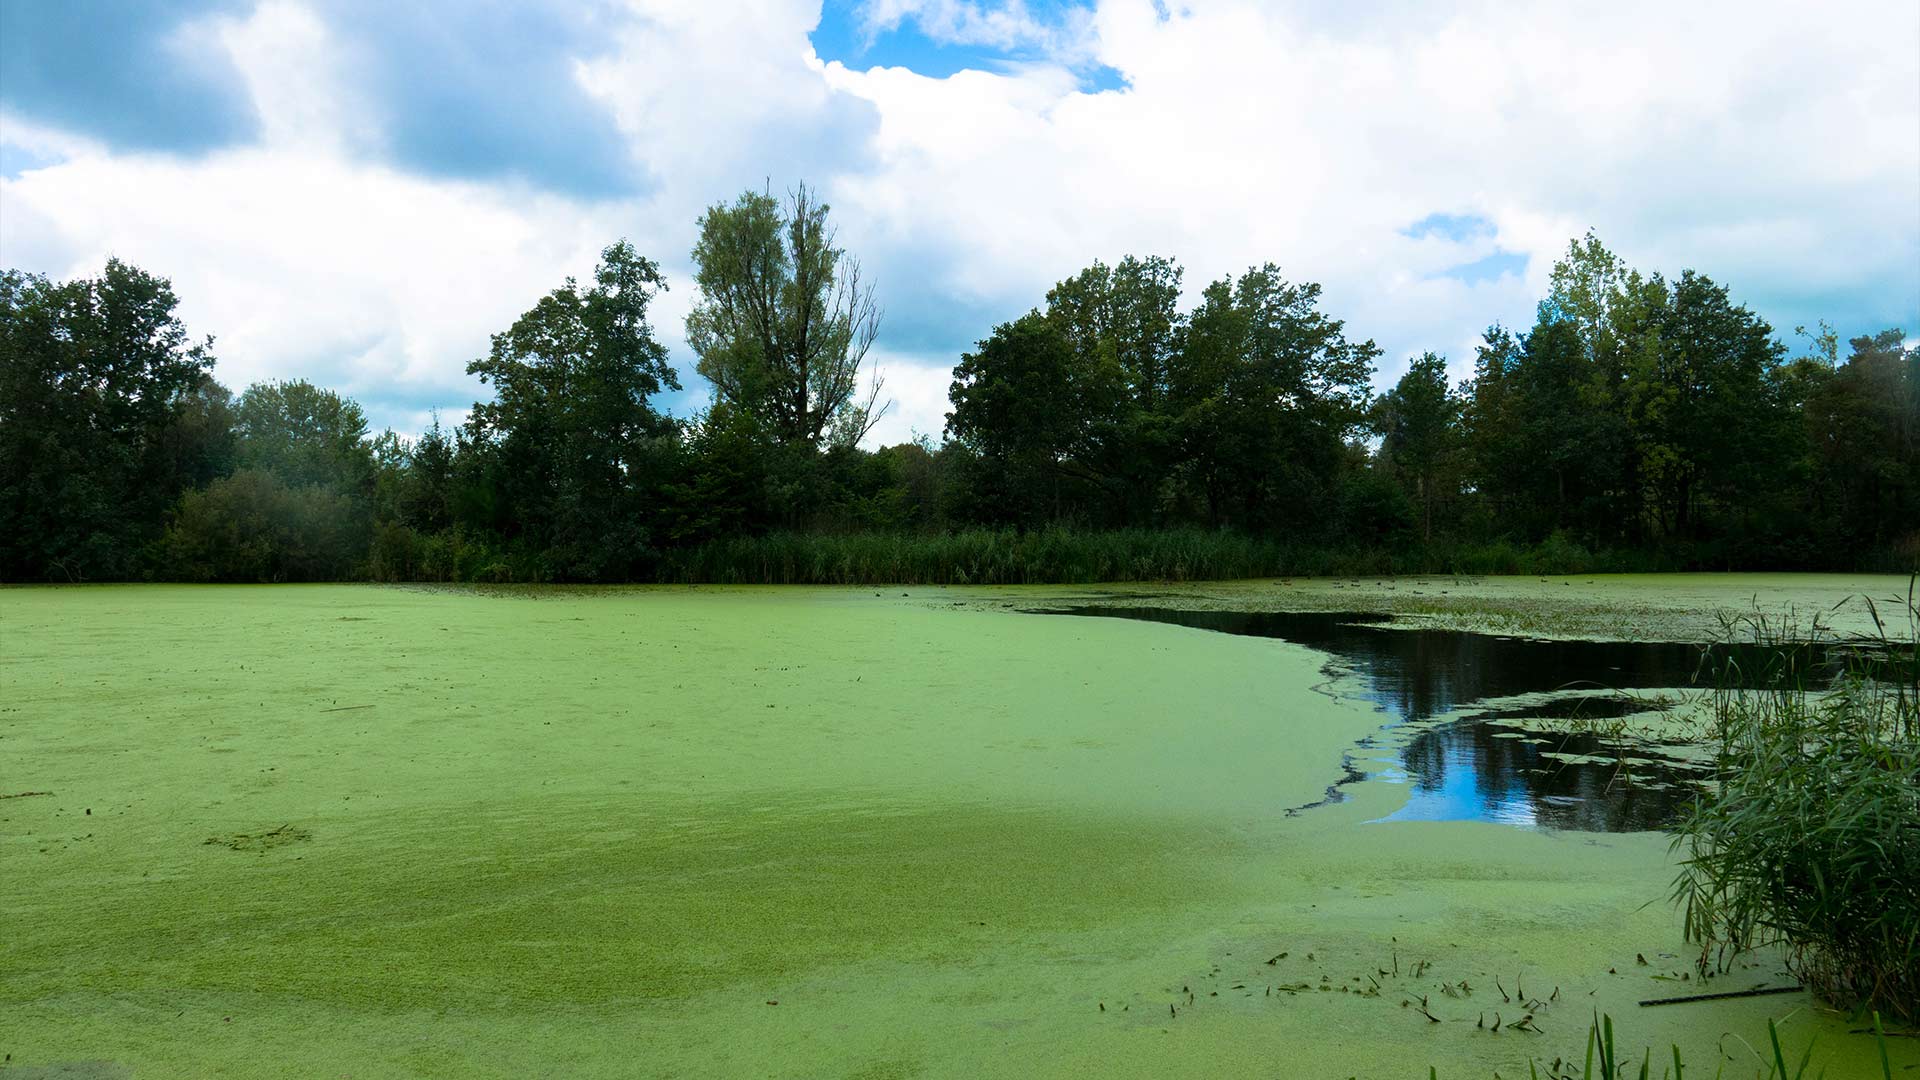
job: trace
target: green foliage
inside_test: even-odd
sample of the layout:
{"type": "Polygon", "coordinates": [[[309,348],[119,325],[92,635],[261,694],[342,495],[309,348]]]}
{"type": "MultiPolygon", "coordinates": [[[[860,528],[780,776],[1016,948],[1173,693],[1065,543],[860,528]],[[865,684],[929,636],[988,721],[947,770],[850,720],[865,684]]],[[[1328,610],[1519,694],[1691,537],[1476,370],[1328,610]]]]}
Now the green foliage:
{"type": "Polygon", "coordinates": [[[430,533],[445,530],[452,524],[456,444],[442,426],[436,414],[426,432],[410,446],[396,445],[397,453],[385,463],[381,473],[383,519],[395,521],[408,528],[430,533]]]}
{"type": "Polygon", "coordinates": [[[667,553],[660,576],[663,581],[753,584],[1011,584],[1151,580],[1191,580],[1267,576],[1285,572],[1293,554],[1286,546],[1233,533],[1180,529],[1150,529],[1089,532],[1054,528],[1034,531],[974,530],[919,536],[892,533],[814,534],[786,532],[721,540],[667,553]]]}
{"type": "Polygon", "coordinates": [[[356,402],[302,380],[256,384],[241,394],[234,407],[237,467],[269,471],[291,486],[331,485],[342,492],[364,494],[372,490],[376,465],[364,413],[356,402]]]}
{"type": "Polygon", "coordinates": [[[369,580],[389,582],[508,583],[547,583],[556,580],[551,565],[541,556],[545,553],[523,542],[501,542],[495,537],[457,527],[435,532],[422,532],[401,524],[381,523],[375,526],[368,555],[366,575],[369,580]]]}
{"type": "Polygon", "coordinates": [[[1382,472],[1362,471],[1354,474],[1338,493],[1338,522],[1342,533],[1369,547],[1401,545],[1419,528],[1416,509],[1403,488],[1382,472]]]}
{"type": "Polygon", "coordinates": [[[783,203],[768,193],[745,192],[731,205],[714,205],[702,216],[693,256],[702,300],[686,319],[686,339],[700,357],[698,369],[715,387],[716,400],[752,415],[782,440],[816,446],[824,441],[846,446],[857,445],[880,415],[877,378],[862,398],[859,373],[879,327],[879,313],[871,286],[863,281],[857,260],[835,245],[835,233],[828,223],[829,208],[803,183],[783,203]]]}
{"type": "Polygon", "coordinates": [[[1920,414],[1920,348],[1905,347],[1901,330],[1894,329],[1853,339],[1849,361],[1836,368],[1808,365],[1798,386],[1804,409],[1808,511],[1830,544],[1857,551],[1878,551],[1904,544],[1908,558],[1920,553],[1920,414]]]}
{"type": "Polygon", "coordinates": [[[648,306],[664,283],[656,265],[623,241],[604,249],[592,286],[583,290],[571,278],[493,339],[489,357],[469,363],[467,370],[495,389],[494,401],[475,404],[461,449],[468,487],[484,489],[460,505],[462,520],[540,549],[546,570],[561,581],[625,578],[651,554],[645,507],[671,453],[675,426],[651,406],[650,398],[664,388],[678,388],[677,378],[647,319],[648,306]]]}
{"type": "Polygon", "coordinates": [[[687,330],[716,395],[706,411],[676,422],[652,403],[678,379],[647,318],[664,278],[625,241],[607,247],[589,285],[568,281],[511,324],[468,369],[492,390],[460,428],[372,436],[356,402],[301,380],[251,386],[236,402],[209,375],[208,345],[188,342],[166,282],[114,261],[100,280],[57,284],[12,272],[0,279],[0,578],[75,580],[149,575],[229,578],[361,572],[386,580],[620,581],[647,580],[1041,581],[1328,572],[1556,573],[1675,569],[1914,569],[1920,562],[1920,361],[1898,329],[1854,339],[1843,362],[1838,335],[1823,324],[1808,355],[1789,360],[1768,326],[1704,274],[1642,275],[1588,234],[1556,265],[1530,330],[1488,329],[1470,380],[1450,388],[1445,357],[1427,352],[1377,401],[1369,385],[1380,350],[1323,309],[1319,285],[1287,281],[1271,263],[1209,283],[1183,313],[1181,265],[1160,255],[1093,264],[1049,289],[1044,306],[998,327],[958,359],[944,441],[862,449],[878,400],[855,393],[879,317],[853,258],[835,245],[826,207],[804,186],[783,199],[752,191],[703,215],[695,255],[700,293],[687,330]],[[288,501],[312,488],[346,501],[354,566],[221,549],[209,537],[240,522],[297,518],[288,501]],[[254,475],[189,507],[181,499],[238,470],[254,475]]]}
{"type": "Polygon", "coordinates": [[[1098,262],[1049,290],[1046,308],[999,327],[956,367],[947,432],[972,459],[963,461],[969,520],[1032,527],[1049,521],[1133,527],[1190,522],[1292,532],[1323,525],[1328,516],[1310,509],[1336,498],[1365,407],[1374,346],[1346,341],[1343,324],[1318,310],[1319,286],[1288,284],[1271,263],[1209,286],[1191,320],[1177,310],[1182,270],[1172,259],[1128,257],[1112,268],[1098,262]]]}
{"type": "Polygon", "coordinates": [[[1533,330],[1521,338],[1496,327],[1487,334],[1464,416],[1473,485],[1500,520],[1518,523],[1528,536],[1569,528],[1591,544],[1663,545],[1768,534],[1792,509],[1798,438],[1788,392],[1806,393],[1780,374],[1784,351],[1765,322],[1730,300],[1727,288],[1689,270],[1672,282],[1631,270],[1589,233],[1556,267],[1533,330]]]}
{"type": "Polygon", "coordinates": [[[1346,337],[1344,323],[1319,310],[1320,285],[1289,283],[1271,263],[1208,285],[1188,329],[1185,352],[1173,382],[1174,424],[1185,474],[1205,505],[1208,522],[1255,530],[1309,531],[1326,523],[1325,507],[1336,499],[1350,458],[1349,441],[1358,435],[1368,412],[1369,381],[1379,350],[1371,341],[1353,342],[1346,337]]]}
{"type": "Polygon", "coordinates": [[[895,532],[819,533],[778,532],[762,536],[738,536],[663,552],[659,581],[755,584],[1015,584],[1217,580],[1295,575],[1372,575],[1426,572],[1565,574],[1591,568],[1642,570],[1648,565],[1630,558],[1598,557],[1570,544],[1516,547],[1329,545],[1310,541],[1252,537],[1238,531],[1185,528],[1089,530],[1054,527],[1027,531],[976,529],[915,535],[895,532]]]}
{"type": "Polygon", "coordinates": [[[1823,637],[1753,615],[1728,626],[1726,639],[1759,647],[1727,652],[1717,665],[1712,732],[1718,746],[1719,787],[1700,802],[1674,843],[1688,855],[1675,885],[1675,900],[1684,905],[1688,938],[1700,944],[1702,971],[1759,945],[1781,944],[1793,972],[1839,1006],[1877,1008],[1909,1024],[1920,1021],[1920,698],[1914,679],[1920,668],[1920,613],[1911,594],[1905,599],[1900,638],[1832,646],[1851,649],[1852,669],[1838,690],[1812,690],[1802,640],[1823,637]]]}
{"type": "Polygon", "coordinates": [[[969,517],[984,523],[1032,526],[1063,517],[1069,500],[1077,504],[1099,484],[1090,464],[1095,458],[1094,429],[1106,398],[1097,361],[1077,349],[1059,321],[1034,312],[997,328],[955,367],[946,432],[978,462],[969,490],[974,501],[969,517]]]}
{"type": "Polygon", "coordinates": [[[84,580],[134,577],[141,549],[157,534],[167,509],[181,491],[229,468],[228,394],[211,381],[211,339],[194,344],[174,312],[176,301],[169,282],[110,258],[101,277],[60,283],[10,270],[0,275],[0,580],[84,580]]]}
{"type": "MultiPolygon", "coordinates": [[[[1626,1080],[1630,1077],[1646,1080],[1652,1078],[1652,1049],[1646,1049],[1636,1070],[1629,1055],[1623,1055],[1618,1047],[1611,1015],[1597,1014],[1588,1028],[1582,1068],[1577,1080],[1626,1080]]],[[[1814,1044],[1809,1042],[1795,1066],[1789,1069],[1776,1022],[1768,1019],[1768,1056],[1760,1060],[1766,1067],[1765,1080],[1802,1080],[1814,1074],[1810,1072],[1814,1062],[1814,1044]]],[[[1671,1069],[1663,1064],[1663,1077],[1672,1080],[1685,1080],[1686,1068],[1678,1045],[1671,1045],[1671,1069]]],[[[1886,1055],[1886,1038],[1876,1013],[1873,1031],[1882,1056],[1883,1080],[1892,1080],[1891,1064],[1886,1055]]],[[[1548,1075],[1574,1080],[1571,1071],[1561,1073],[1558,1060],[1548,1075]]],[[[1539,1062],[1529,1058],[1530,1077],[1540,1077],[1539,1062]]],[[[1716,1075],[1725,1075],[1723,1063],[1716,1075]]],[[[1430,1069],[1430,1074],[1437,1076],[1437,1071],[1430,1069]]]]}
{"type": "Polygon", "coordinates": [[[1435,509],[1458,495],[1462,405],[1448,387],[1445,358],[1430,352],[1414,360],[1393,390],[1374,403],[1373,427],[1382,439],[1377,461],[1410,492],[1420,511],[1422,538],[1431,541],[1435,509]]]}
{"type": "Polygon", "coordinates": [[[183,497],[154,552],[157,575],[168,579],[201,582],[266,582],[343,580],[357,576],[367,553],[370,522],[357,500],[329,485],[287,486],[274,473],[245,468],[183,497]]]}

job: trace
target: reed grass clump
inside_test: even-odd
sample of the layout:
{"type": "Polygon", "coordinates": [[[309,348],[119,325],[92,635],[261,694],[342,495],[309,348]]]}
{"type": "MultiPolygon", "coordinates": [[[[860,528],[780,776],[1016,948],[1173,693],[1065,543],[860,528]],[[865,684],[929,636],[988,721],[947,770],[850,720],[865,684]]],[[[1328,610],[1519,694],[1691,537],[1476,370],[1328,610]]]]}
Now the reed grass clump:
{"type": "MultiPolygon", "coordinates": [[[[1677,1044],[1670,1046],[1670,1055],[1657,1058],[1651,1048],[1643,1050],[1637,1063],[1617,1045],[1611,1015],[1595,1015],[1588,1029],[1584,1057],[1577,1074],[1571,1061],[1556,1059],[1544,1069],[1538,1061],[1529,1060],[1529,1077],[1534,1080],[1624,1080],[1685,1080],[1689,1069],[1677,1044]]],[[[1807,1080],[1808,1076],[1826,1077],[1825,1067],[1815,1073],[1815,1047],[1810,1041],[1796,1060],[1784,1047],[1776,1023],[1768,1020],[1768,1045],[1754,1052],[1757,1065],[1765,1067],[1764,1080],[1807,1080]]],[[[1873,1015],[1871,1030],[1878,1047],[1881,1080],[1893,1080],[1893,1071],[1879,1015],[1873,1015]]],[[[1439,1080],[1438,1069],[1429,1067],[1429,1080],[1439,1080]]],[[[1725,1076],[1724,1063],[1714,1076],[1725,1076]]]]}
{"type": "Polygon", "coordinates": [[[1905,600],[1869,605],[1878,633],[1872,640],[1838,640],[1815,621],[1805,629],[1754,613],[1726,623],[1721,647],[1710,652],[1715,685],[1709,721],[1717,752],[1718,779],[1677,832],[1675,849],[1686,854],[1673,889],[1702,970],[1725,966],[1748,949],[1778,945],[1792,971],[1818,994],[1842,1008],[1871,1009],[1908,1026],[1920,1023],[1920,698],[1914,679],[1920,668],[1920,614],[1911,588],[1905,600]]]}
{"type": "Polygon", "coordinates": [[[1334,545],[1288,537],[1186,527],[1095,530],[1061,526],[1035,530],[971,529],[942,533],[849,532],[841,533],[782,532],[731,537],[659,552],[648,579],[668,583],[864,585],[903,584],[954,585],[1079,584],[1140,581],[1177,582],[1296,576],[1372,576],[1412,573],[1561,573],[1630,571],[1656,568],[1637,561],[1593,554],[1557,536],[1530,548],[1510,544],[1405,546],[1334,545]]]}
{"type": "MultiPolygon", "coordinates": [[[[977,529],[935,534],[861,533],[836,534],[786,533],[729,538],[664,553],[658,578],[673,583],[870,585],[879,584],[1017,584],[1219,580],[1323,572],[1333,567],[1333,553],[1233,532],[1192,529],[1139,529],[1092,531],[1058,528],[1026,531],[977,529]]],[[[1381,554],[1361,559],[1347,554],[1340,572],[1391,572],[1391,559],[1381,554]]]]}

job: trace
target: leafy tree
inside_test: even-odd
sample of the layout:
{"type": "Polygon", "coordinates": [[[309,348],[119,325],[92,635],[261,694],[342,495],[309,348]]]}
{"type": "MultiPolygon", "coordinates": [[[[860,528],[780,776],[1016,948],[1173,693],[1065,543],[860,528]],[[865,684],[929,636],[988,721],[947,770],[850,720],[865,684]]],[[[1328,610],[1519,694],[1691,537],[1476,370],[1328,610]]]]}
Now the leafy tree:
{"type": "Polygon", "coordinates": [[[1423,540],[1432,539],[1434,509],[1457,491],[1457,468],[1461,438],[1461,404],[1448,385],[1445,359],[1429,351],[1413,361],[1392,390],[1375,403],[1373,426],[1381,438],[1379,458],[1391,474],[1397,476],[1419,510],[1423,540]]]}
{"type": "Polygon", "coordinates": [[[918,441],[868,453],[856,444],[879,413],[855,393],[878,320],[871,289],[833,239],[825,207],[804,187],[784,201],[752,193],[701,218],[701,300],[687,326],[717,393],[709,409],[682,425],[653,408],[653,395],[679,384],[647,319],[661,273],[623,241],[608,248],[585,287],[570,279],[493,339],[488,356],[468,365],[493,391],[460,429],[370,437],[364,412],[336,392],[299,381],[252,386],[237,400],[211,378],[210,344],[188,341],[166,282],[112,260],[99,280],[59,283],[11,272],[0,283],[0,578],[72,579],[156,575],[197,580],[628,580],[660,573],[778,577],[822,555],[804,536],[758,546],[723,542],[762,533],[924,532],[971,525],[1210,526],[1310,543],[1400,551],[1413,537],[1518,540],[1462,556],[1489,568],[1602,564],[1634,550],[1686,566],[1913,566],[1920,549],[1920,355],[1897,329],[1854,339],[1843,362],[1839,334],[1823,322],[1791,362],[1766,323],[1702,273],[1640,274],[1589,234],[1569,246],[1526,334],[1490,328],[1469,382],[1450,391],[1442,358],[1425,354],[1376,402],[1368,385],[1379,350],[1322,310],[1318,285],[1289,283],[1271,263],[1206,285],[1190,314],[1180,310],[1181,267],[1160,256],[1094,264],[1049,289],[1044,307],[993,329],[955,367],[944,446],[918,441]],[[666,555],[660,548],[710,544],[702,554],[666,555]]]}
{"type": "Polygon", "coordinates": [[[1320,285],[1289,283],[1271,263],[1208,285],[1186,331],[1183,355],[1169,386],[1180,453],[1195,484],[1204,492],[1210,520],[1253,528],[1297,528],[1313,524],[1314,506],[1331,500],[1346,458],[1346,444],[1366,418],[1372,365],[1380,352],[1372,341],[1349,341],[1343,322],[1319,311],[1320,285]]]}
{"type": "Polygon", "coordinates": [[[1114,519],[1123,525],[1152,521],[1160,511],[1175,444],[1166,398],[1185,334],[1185,318],[1177,311],[1182,269],[1169,258],[1128,256],[1112,269],[1099,262],[1054,286],[1047,294],[1047,318],[1064,334],[1074,350],[1076,383],[1086,430],[1074,458],[1079,472],[1106,493],[1114,519]]]}
{"type": "Polygon", "coordinates": [[[946,524],[946,509],[950,483],[949,468],[951,458],[940,448],[935,448],[927,436],[919,435],[913,441],[880,448],[873,456],[886,467],[889,487],[897,493],[902,526],[920,532],[932,531],[946,524]]]}
{"type": "Polygon", "coordinates": [[[1536,347],[1546,367],[1534,387],[1554,397],[1557,418],[1578,423],[1563,434],[1578,440],[1578,461],[1571,460],[1568,440],[1546,437],[1535,441],[1554,450],[1556,494],[1551,531],[1565,527],[1577,528],[1588,537],[1614,541],[1638,539],[1646,534],[1629,401],[1631,372],[1658,362],[1648,354],[1659,346],[1653,315],[1665,302],[1665,284],[1631,269],[1590,231],[1580,241],[1574,241],[1550,273],[1548,296],[1540,302],[1533,337],[1549,326],[1557,327],[1536,347]]]}
{"type": "Polygon", "coordinates": [[[1183,270],[1175,261],[1155,255],[1144,258],[1128,255],[1112,268],[1098,262],[1050,289],[1046,297],[1048,315],[1089,363],[1112,364],[1139,412],[1161,412],[1180,348],[1185,319],[1177,310],[1183,270]]]}
{"type": "Polygon", "coordinates": [[[949,395],[952,407],[947,417],[946,433],[978,458],[974,490],[979,521],[1034,525],[1063,516],[1063,484],[1071,491],[1089,480],[1099,481],[1087,463],[1094,453],[1094,429],[1109,398],[1102,392],[1100,358],[1076,349],[1061,320],[1033,312],[996,328],[956,365],[949,395]]]}
{"type": "Polygon", "coordinates": [[[224,429],[225,392],[211,381],[212,341],[192,342],[174,311],[177,301],[168,281],[111,258],[100,277],[60,283],[14,271],[0,272],[0,578],[74,580],[133,577],[142,548],[163,527],[165,510],[184,488],[221,470],[227,450],[224,429]]]}
{"type": "Polygon", "coordinates": [[[1902,330],[1892,329],[1850,340],[1850,358],[1809,390],[1805,406],[1806,423],[1813,454],[1814,489],[1823,499],[1826,512],[1820,516],[1834,543],[1861,555],[1903,540],[1916,547],[1908,556],[1919,555],[1920,513],[1920,349],[1906,346],[1902,330]]]}
{"type": "Polygon", "coordinates": [[[1584,519],[1595,491],[1604,489],[1614,473],[1609,461],[1584,454],[1583,441],[1610,422],[1586,405],[1588,363],[1576,324],[1568,319],[1545,319],[1521,338],[1496,326],[1481,346],[1468,412],[1476,485],[1493,506],[1502,531],[1518,531],[1520,539],[1533,541],[1584,519]]]}
{"type": "Polygon", "coordinates": [[[1476,482],[1484,499],[1503,508],[1499,519],[1520,525],[1527,539],[1571,529],[1593,543],[1645,543],[1663,538],[1698,538],[1713,529],[1757,529],[1764,496],[1791,464],[1793,436],[1779,397],[1783,387],[1774,374],[1783,354],[1766,323],[1730,300],[1726,288],[1690,270],[1674,281],[1630,269],[1589,232],[1554,268],[1533,330],[1521,340],[1496,329],[1483,347],[1466,414],[1476,482]]]}
{"type": "Polygon", "coordinates": [[[254,384],[241,394],[234,409],[238,467],[271,471],[289,486],[328,485],[352,496],[370,495],[375,475],[375,457],[364,412],[355,401],[302,380],[254,384]]]}
{"type": "Polygon", "coordinates": [[[1730,300],[1726,288],[1689,269],[1669,290],[1660,289],[1661,305],[1651,320],[1658,340],[1642,351],[1629,375],[1628,397],[1640,475],[1660,534],[1685,537],[1696,535],[1696,513],[1704,503],[1736,511],[1755,502],[1784,462],[1784,430],[1770,376],[1785,352],[1766,322],[1730,300]]]}
{"type": "Polygon", "coordinates": [[[1480,511],[1482,535],[1504,532],[1529,509],[1525,495],[1533,466],[1522,457],[1524,406],[1519,381],[1524,352],[1524,340],[1500,325],[1489,327],[1476,351],[1474,376],[1463,388],[1463,431],[1466,479],[1480,511]]]}
{"type": "Polygon", "coordinates": [[[1372,546],[1393,546],[1405,540],[1418,526],[1418,513],[1402,486],[1377,471],[1355,467],[1344,471],[1330,504],[1336,515],[1339,534],[1350,540],[1372,546]]]}
{"type": "Polygon", "coordinates": [[[782,202],[769,193],[744,192],[732,205],[715,204],[699,220],[700,235],[693,251],[701,300],[686,320],[687,340],[699,356],[698,371],[714,385],[716,399],[753,415],[783,441],[817,446],[823,443],[856,445],[884,413],[877,375],[863,397],[859,377],[881,321],[871,284],[864,282],[858,261],[835,243],[836,234],[828,222],[829,207],[803,183],[782,202]]]}
{"type": "Polygon", "coordinates": [[[442,531],[453,524],[453,494],[456,442],[443,427],[436,413],[427,430],[406,449],[396,474],[396,491],[393,500],[393,516],[410,528],[429,533],[442,531]]]}
{"type": "Polygon", "coordinates": [[[472,460],[467,510],[484,524],[542,550],[551,574],[576,580],[627,576],[650,552],[647,521],[652,493],[670,456],[676,425],[652,407],[650,398],[664,388],[679,389],[678,379],[647,320],[648,307],[664,283],[655,264],[622,241],[604,249],[591,286],[583,289],[570,278],[492,340],[489,357],[469,363],[467,370],[495,389],[495,400],[475,404],[465,431],[472,460]]]}

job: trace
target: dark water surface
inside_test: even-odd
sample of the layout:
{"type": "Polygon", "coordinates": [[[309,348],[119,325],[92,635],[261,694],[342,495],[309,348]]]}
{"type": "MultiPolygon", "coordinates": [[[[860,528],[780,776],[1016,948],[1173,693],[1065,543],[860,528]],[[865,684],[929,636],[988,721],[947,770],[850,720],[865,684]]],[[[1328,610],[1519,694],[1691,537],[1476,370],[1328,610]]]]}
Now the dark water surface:
{"type": "Polygon", "coordinates": [[[1345,763],[1346,778],[1329,789],[1327,802],[1338,800],[1342,785],[1366,781],[1407,783],[1409,802],[1387,820],[1483,820],[1585,831],[1634,831],[1664,828],[1690,802],[1706,769],[1632,737],[1546,731],[1529,721],[1576,719],[1602,720],[1662,711],[1673,703],[1660,692],[1687,689],[1710,680],[1702,646],[1678,643],[1557,641],[1434,629],[1386,629],[1387,616],[1345,613],[1248,613],[1136,607],[1082,607],[1041,613],[1146,620],[1234,634],[1282,639],[1328,653],[1351,677],[1340,690],[1356,690],[1388,714],[1404,738],[1364,739],[1345,763]],[[1358,767],[1362,760],[1385,765],[1371,774],[1358,767]]]}

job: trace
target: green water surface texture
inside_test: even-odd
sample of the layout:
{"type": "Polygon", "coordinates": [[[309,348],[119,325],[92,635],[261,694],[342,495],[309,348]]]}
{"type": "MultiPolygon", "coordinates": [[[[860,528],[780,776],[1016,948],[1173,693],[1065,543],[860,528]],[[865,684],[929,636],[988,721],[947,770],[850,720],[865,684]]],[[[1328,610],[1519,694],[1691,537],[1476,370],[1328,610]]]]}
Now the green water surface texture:
{"type": "MultiPolygon", "coordinates": [[[[1663,835],[1556,832],[1474,822],[1384,822],[1404,788],[1359,784],[1348,801],[1289,818],[1336,779],[1341,755],[1382,720],[1365,702],[1332,692],[1324,657],[1296,644],[1141,622],[1023,616],[1007,606],[1048,601],[1048,590],[651,589],[488,593],[364,586],[110,587],[0,589],[0,1052],[0,1075],[129,1077],[1176,1076],[1360,1077],[1525,1075],[1527,1057],[1579,1056],[1591,1012],[1607,1010],[1636,1045],[1678,1042],[1691,1061],[1750,1076],[1772,1016],[1793,1046],[1816,1034],[1831,1077],[1867,1075],[1873,1047],[1801,995],[1639,1010],[1636,999],[1777,981],[1771,959],[1701,987],[1664,896],[1673,871],[1663,835]],[[1541,1000],[1535,1033],[1479,1026],[1518,1018],[1519,993],[1541,1000]],[[1424,996],[1438,1024],[1401,1004],[1424,996]]],[[[1667,614],[1691,626],[1707,603],[1831,603],[1850,591],[1897,592],[1893,579],[1690,578],[1667,614]]],[[[1606,578],[1483,589],[1536,615],[1577,591],[1584,618],[1606,609],[1606,578]]],[[[1639,578],[1619,586],[1636,627],[1663,611],[1658,591],[1639,578]]],[[[1238,596],[1283,596],[1278,583],[1233,586],[1238,596]]]]}

